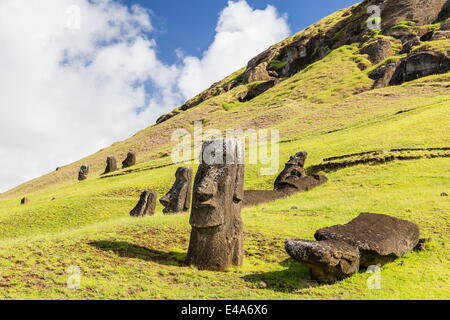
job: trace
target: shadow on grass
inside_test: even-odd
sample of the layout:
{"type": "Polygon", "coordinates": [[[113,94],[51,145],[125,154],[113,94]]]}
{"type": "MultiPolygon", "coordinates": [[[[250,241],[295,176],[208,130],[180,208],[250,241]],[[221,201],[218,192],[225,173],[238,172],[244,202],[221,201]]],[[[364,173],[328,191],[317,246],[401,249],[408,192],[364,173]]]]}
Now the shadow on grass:
{"type": "Polygon", "coordinates": [[[141,259],[145,261],[149,261],[154,262],[165,265],[178,266],[184,266],[184,262],[186,255],[185,253],[173,252],[165,252],[157,250],[150,249],[146,247],[133,244],[128,242],[122,241],[93,241],[88,244],[98,249],[105,251],[111,251],[121,257],[128,258],[141,259]]]}
{"type": "Polygon", "coordinates": [[[288,268],[286,270],[263,273],[259,273],[243,276],[244,280],[253,284],[257,287],[280,292],[294,292],[300,290],[318,286],[319,284],[315,281],[310,280],[310,277],[308,268],[290,259],[287,259],[279,264],[288,268]]]}

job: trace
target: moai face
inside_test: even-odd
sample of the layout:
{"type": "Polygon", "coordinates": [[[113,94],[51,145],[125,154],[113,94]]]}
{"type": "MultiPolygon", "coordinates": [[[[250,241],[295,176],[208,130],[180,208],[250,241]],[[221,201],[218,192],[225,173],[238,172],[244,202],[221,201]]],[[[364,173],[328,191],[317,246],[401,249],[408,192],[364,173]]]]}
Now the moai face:
{"type": "Polygon", "coordinates": [[[82,165],[80,168],[78,176],[78,179],[81,181],[86,180],[89,172],[89,166],[85,165],[82,165]]]}
{"type": "Polygon", "coordinates": [[[286,163],[285,168],[280,174],[277,178],[275,182],[275,189],[278,190],[288,187],[294,188],[298,188],[298,184],[300,179],[304,178],[307,176],[303,168],[306,161],[307,156],[307,152],[298,152],[295,156],[291,156],[290,160],[286,163]]]}
{"type": "Polygon", "coordinates": [[[160,199],[161,204],[166,208],[162,211],[165,213],[173,213],[185,211],[190,208],[190,196],[192,177],[192,168],[188,167],[181,167],[177,169],[175,176],[176,180],[173,186],[170,190],[165,196],[160,199]]]}
{"type": "Polygon", "coordinates": [[[244,152],[242,143],[238,140],[222,139],[205,142],[202,149],[201,162],[194,182],[193,205],[190,221],[191,225],[196,228],[207,228],[216,227],[224,224],[229,219],[234,219],[236,215],[240,215],[240,210],[243,198],[244,168],[244,152]]]}

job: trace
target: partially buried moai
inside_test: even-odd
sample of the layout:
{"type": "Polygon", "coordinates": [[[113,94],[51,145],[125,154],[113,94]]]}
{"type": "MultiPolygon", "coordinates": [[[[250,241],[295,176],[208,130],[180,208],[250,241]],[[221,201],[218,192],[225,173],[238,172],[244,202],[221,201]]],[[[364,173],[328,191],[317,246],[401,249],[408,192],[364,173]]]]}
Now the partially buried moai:
{"type": "Polygon", "coordinates": [[[187,264],[196,266],[201,270],[224,271],[232,265],[239,266],[243,263],[243,224],[240,213],[243,199],[244,173],[244,149],[241,141],[233,139],[218,139],[212,141],[208,141],[203,144],[198,171],[194,181],[193,200],[190,219],[190,223],[192,227],[190,242],[186,262],[187,264]]]}
{"type": "Polygon", "coordinates": [[[130,213],[131,216],[135,217],[139,217],[150,216],[154,215],[156,204],[157,193],[155,191],[149,190],[145,190],[141,195],[139,200],[136,206],[130,213]]]}
{"type": "Polygon", "coordinates": [[[189,210],[190,206],[191,194],[192,172],[192,168],[188,167],[181,167],[177,169],[177,170],[175,175],[176,179],[175,183],[167,194],[158,201],[166,208],[162,212],[166,214],[182,212],[189,210]]]}
{"type": "Polygon", "coordinates": [[[80,168],[78,175],[78,180],[81,181],[86,180],[88,176],[89,172],[89,166],[87,165],[82,165],[80,168]]]}
{"type": "Polygon", "coordinates": [[[308,156],[307,152],[299,152],[293,156],[291,156],[289,161],[285,165],[284,169],[275,180],[274,187],[275,190],[282,191],[289,194],[301,191],[308,191],[328,181],[327,177],[320,175],[309,175],[305,172],[304,165],[308,156]]]}
{"type": "Polygon", "coordinates": [[[124,169],[135,165],[136,163],[136,154],[133,152],[129,152],[127,155],[126,159],[122,162],[122,168],[124,169]]]}
{"type": "Polygon", "coordinates": [[[112,172],[117,171],[117,162],[115,157],[113,156],[108,156],[107,158],[105,171],[104,174],[107,174],[112,172]]]}

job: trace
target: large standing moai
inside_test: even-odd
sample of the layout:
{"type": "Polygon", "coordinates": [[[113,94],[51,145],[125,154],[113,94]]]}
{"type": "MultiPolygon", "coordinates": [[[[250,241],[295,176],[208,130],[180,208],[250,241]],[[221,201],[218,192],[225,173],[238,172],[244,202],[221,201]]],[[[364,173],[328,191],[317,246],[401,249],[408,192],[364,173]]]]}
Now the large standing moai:
{"type": "Polygon", "coordinates": [[[244,149],[241,141],[233,139],[219,139],[208,141],[203,144],[198,171],[195,177],[193,195],[193,202],[191,211],[190,222],[192,229],[186,264],[195,265],[201,270],[224,271],[232,265],[241,266],[243,261],[243,224],[240,213],[243,199],[244,173],[244,149]]]}
{"type": "Polygon", "coordinates": [[[284,169],[275,180],[274,187],[275,190],[282,191],[288,193],[288,194],[301,191],[307,191],[328,181],[327,177],[320,175],[314,175],[310,176],[305,172],[304,165],[306,161],[307,156],[307,152],[300,152],[295,155],[291,156],[290,160],[286,163],[284,169]]]}
{"type": "Polygon", "coordinates": [[[176,179],[175,183],[167,194],[158,201],[166,208],[163,211],[164,214],[183,212],[189,210],[190,206],[191,194],[192,172],[192,168],[188,167],[181,167],[177,169],[177,170],[175,175],[176,179]]]}
{"type": "Polygon", "coordinates": [[[130,213],[131,216],[138,217],[149,216],[154,215],[155,210],[156,206],[157,193],[155,191],[149,190],[145,190],[141,195],[138,203],[136,206],[130,213]]]}
{"type": "Polygon", "coordinates": [[[89,166],[87,165],[82,165],[80,168],[78,175],[78,180],[81,181],[86,180],[89,173],[89,166]]]}
{"type": "Polygon", "coordinates": [[[136,154],[132,152],[129,152],[127,155],[126,159],[122,162],[122,168],[124,169],[135,165],[136,163],[136,154]]]}
{"type": "Polygon", "coordinates": [[[117,171],[117,162],[115,157],[113,156],[108,156],[107,158],[105,171],[104,174],[107,174],[112,172],[117,171]]]}

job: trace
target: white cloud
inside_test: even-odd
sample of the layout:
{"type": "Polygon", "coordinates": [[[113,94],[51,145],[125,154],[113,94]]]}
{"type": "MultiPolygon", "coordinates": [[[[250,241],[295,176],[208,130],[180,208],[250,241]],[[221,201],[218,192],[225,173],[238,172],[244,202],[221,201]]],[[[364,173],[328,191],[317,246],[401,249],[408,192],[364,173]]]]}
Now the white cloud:
{"type": "Polygon", "coordinates": [[[114,142],[128,137],[137,131],[153,123],[159,115],[169,111],[206,87],[244,65],[252,57],[289,33],[285,17],[279,16],[275,9],[269,6],[264,10],[252,10],[245,1],[230,2],[221,14],[213,43],[200,59],[195,57],[185,57],[176,65],[167,65],[158,60],[156,53],[156,43],[147,36],[153,29],[149,14],[145,9],[135,6],[129,9],[120,3],[110,0],[1,0],[0,8],[0,192],[51,170],[56,167],[74,161],[114,142]],[[151,85],[151,92],[145,91],[151,85]]]}

